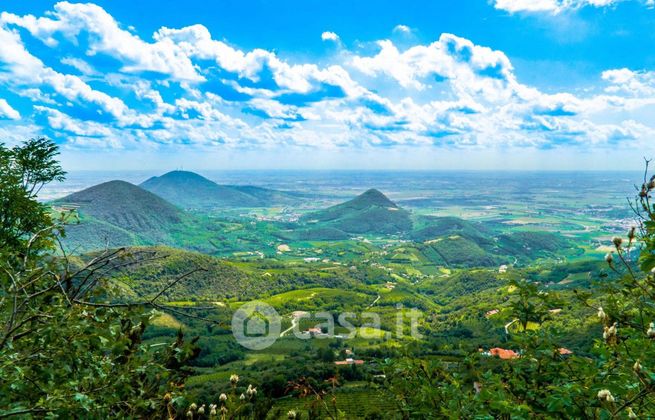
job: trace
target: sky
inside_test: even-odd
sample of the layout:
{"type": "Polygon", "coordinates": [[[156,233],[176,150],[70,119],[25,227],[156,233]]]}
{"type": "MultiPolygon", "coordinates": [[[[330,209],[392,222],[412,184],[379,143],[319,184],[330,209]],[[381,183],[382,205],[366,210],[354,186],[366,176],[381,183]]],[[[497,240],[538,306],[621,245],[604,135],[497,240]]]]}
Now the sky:
{"type": "Polygon", "coordinates": [[[655,154],[655,0],[552,0],[364,1],[270,0],[100,1],[93,3],[0,0],[0,140],[10,146],[30,137],[45,136],[58,142],[66,170],[193,169],[460,169],[613,170],[642,168],[644,158],[655,154]]]}

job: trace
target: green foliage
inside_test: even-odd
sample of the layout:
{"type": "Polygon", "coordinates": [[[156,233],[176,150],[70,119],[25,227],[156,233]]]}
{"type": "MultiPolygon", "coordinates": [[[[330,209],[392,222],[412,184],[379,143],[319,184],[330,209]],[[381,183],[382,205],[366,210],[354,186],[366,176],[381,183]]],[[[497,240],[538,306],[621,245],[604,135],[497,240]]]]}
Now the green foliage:
{"type": "MultiPolygon", "coordinates": [[[[57,146],[51,141],[44,138],[30,139],[23,144],[10,149],[0,143],[0,210],[0,254],[5,256],[12,253],[22,253],[26,244],[26,240],[38,232],[49,227],[51,221],[45,207],[36,201],[36,196],[43,186],[50,182],[63,180],[65,173],[55,159],[58,154],[57,146]]],[[[38,237],[38,241],[43,241],[42,237],[38,237]]]]}
{"type": "Polygon", "coordinates": [[[324,228],[330,228],[354,234],[389,234],[402,233],[411,229],[412,223],[409,213],[405,210],[400,208],[377,190],[371,189],[349,201],[304,216],[303,220],[309,223],[315,223],[324,228]]]}
{"type": "Polygon", "coordinates": [[[183,367],[186,361],[196,356],[198,351],[193,342],[185,342],[180,332],[171,344],[151,346],[143,342],[143,335],[152,314],[146,308],[158,306],[153,302],[148,305],[124,303],[110,304],[105,301],[111,293],[111,286],[101,273],[117,264],[122,250],[103,254],[78,267],[66,256],[56,256],[54,244],[58,241],[57,233],[71,213],[65,212],[60,221],[53,222],[47,209],[36,201],[36,194],[43,185],[54,180],[61,180],[64,174],[55,159],[58,147],[46,139],[36,139],[10,150],[0,147],[0,186],[2,231],[0,256],[0,416],[84,418],[134,418],[171,416],[175,414],[183,381],[188,373],[183,367]]]}

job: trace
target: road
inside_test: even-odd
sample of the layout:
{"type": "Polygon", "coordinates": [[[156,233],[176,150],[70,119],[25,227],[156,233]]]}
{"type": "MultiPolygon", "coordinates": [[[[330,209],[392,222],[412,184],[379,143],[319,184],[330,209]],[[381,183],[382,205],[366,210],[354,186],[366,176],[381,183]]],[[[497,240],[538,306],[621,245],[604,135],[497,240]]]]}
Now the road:
{"type": "Polygon", "coordinates": [[[298,318],[292,315],[291,323],[291,327],[286,330],[282,332],[281,331],[280,337],[281,337],[285,336],[288,332],[292,331],[298,324],[298,318]]]}

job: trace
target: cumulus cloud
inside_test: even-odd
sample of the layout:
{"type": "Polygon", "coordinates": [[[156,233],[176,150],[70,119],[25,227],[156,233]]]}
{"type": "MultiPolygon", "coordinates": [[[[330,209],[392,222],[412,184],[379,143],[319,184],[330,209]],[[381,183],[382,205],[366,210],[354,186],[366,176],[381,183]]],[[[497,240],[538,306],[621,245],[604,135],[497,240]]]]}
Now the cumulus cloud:
{"type": "Polygon", "coordinates": [[[11,107],[5,99],[0,99],[0,118],[6,118],[16,120],[20,119],[20,115],[18,111],[11,107]]]}
{"type": "MultiPolygon", "coordinates": [[[[621,111],[642,110],[655,104],[655,80],[654,73],[612,68],[598,76],[606,88],[600,93],[545,92],[520,82],[506,53],[445,32],[434,42],[403,47],[386,38],[353,50],[344,48],[326,64],[289,60],[274,51],[256,48],[249,51],[232,45],[200,24],[177,28],[160,27],[149,41],[139,37],[134,29],[127,29],[98,5],[60,2],[44,17],[4,13],[0,14],[0,88],[29,99],[33,106],[16,110],[0,99],[0,117],[45,121],[44,128],[61,137],[71,147],[157,148],[167,146],[275,149],[279,147],[306,147],[328,149],[404,146],[465,148],[512,147],[552,147],[575,144],[609,144],[644,140],[653,134],[652,122],[637,116],[627,121],[621,111]],[[34,37],[50,48],[28,49],[24,37],[34,37]],[[98,77],[100,66],[108,61],[119,63],[98,77]],[[44,63],[60,63],[54,69],[44,63]]],[[[497,0],[496,7],[511,11],[558,11],[564,7],[605,6],[611,0],[537,0],[529,2],[497,0]]],[[[337,34],[324,31],[322,40],[339,42],[337,34]]],[[[393,32],[407,33],[412,29],[399,24],[393,32]]]]}
{"type": "Polygon", "coordinates": [[[339,36],[335,33],[333,32],[327,31],[322,33],[321,38],[324,41],[331,41],[336,42],[339,40],[339,36]]]}

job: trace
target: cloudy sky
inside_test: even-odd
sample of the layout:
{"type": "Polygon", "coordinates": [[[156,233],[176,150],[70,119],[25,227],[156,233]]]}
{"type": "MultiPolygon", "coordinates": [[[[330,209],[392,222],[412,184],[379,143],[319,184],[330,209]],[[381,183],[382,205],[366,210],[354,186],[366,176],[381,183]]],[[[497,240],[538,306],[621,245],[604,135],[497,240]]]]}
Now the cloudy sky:
{"type": "Polygon", "coordinates": [[[93,3],[0,0],[0,140],[11,144],[28,137],[46,135],[61,144],[63,161],[68,169],[188,169],[263,168],[470,169],[639,169],[642,157],[655,154],[655,0],[551,0],[367,1],[269,0],[101,1],[93,3]]]}

